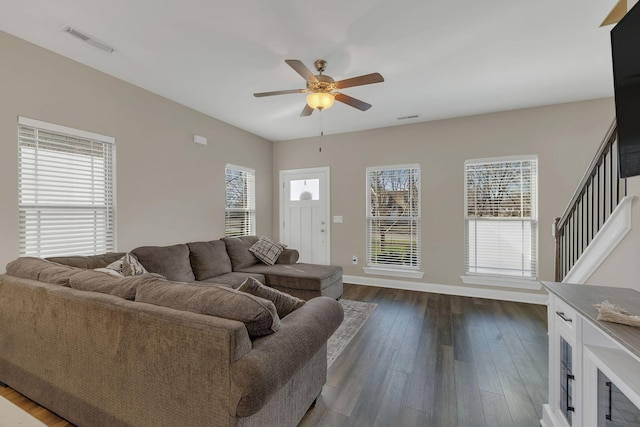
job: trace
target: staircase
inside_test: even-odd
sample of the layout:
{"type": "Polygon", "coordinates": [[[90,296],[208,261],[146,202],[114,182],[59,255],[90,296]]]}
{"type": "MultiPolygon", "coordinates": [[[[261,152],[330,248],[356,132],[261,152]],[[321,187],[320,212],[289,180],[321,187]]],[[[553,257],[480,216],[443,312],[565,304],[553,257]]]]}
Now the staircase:
{"type": "Polygon", "coordinates": [[[617,151],[617,127],[614,121],[591,163],[587,169],[563,215],[554,221],[554,232],[556,244],[555,282],[584,283],[598,267],[624,238],[631,229],[631,213],[632,197],[627,196],[627,179],[619,179],[617,151]]]}

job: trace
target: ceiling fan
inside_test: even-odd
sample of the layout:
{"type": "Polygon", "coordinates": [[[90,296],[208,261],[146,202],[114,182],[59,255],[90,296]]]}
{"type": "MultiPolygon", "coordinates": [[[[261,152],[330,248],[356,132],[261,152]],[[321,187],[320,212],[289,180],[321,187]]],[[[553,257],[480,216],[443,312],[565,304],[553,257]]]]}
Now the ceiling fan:
{"type": "Polygon", "coordinates": [[[296,93],[308,93],[307,98],[307,103],[299,116],[310,116],[315,109],[321,110],[330,108],[336,100],[360,110],[365,111],[369,109],[372,105],[360,100],[336,91],[351,87],[383,82],[384,79],[380,73],[373,73],[347,79],[336,81],[331,77],[323,74],[327,65],[327,61],[320,59],[313,62],[318,74],[314,75],[300,60],[285,60],[285,62],[306,80],[306,89],[296,89],[257,93],[253,93],[255,97],[262,97],[276,95],[296,93]]]}

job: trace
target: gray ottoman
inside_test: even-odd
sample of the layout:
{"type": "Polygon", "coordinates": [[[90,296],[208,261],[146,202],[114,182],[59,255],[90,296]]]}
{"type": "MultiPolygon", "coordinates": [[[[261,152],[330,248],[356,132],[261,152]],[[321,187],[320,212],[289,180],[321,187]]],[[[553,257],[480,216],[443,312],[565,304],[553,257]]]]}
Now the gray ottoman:
{"type": "Polygon", "coordinates": [[[338,300],[342,296],[343,288],[343,283],[342,279],[343,271],[342,267],[338,266],[300,263],[292,264],[276,264],[272,266],[267,266],[262,263],[243,268],[240,271],[248,273],[258,273],[265,276],[266,285],[302,299],[307,300],[321,296],[326,296],[338,300]]]}

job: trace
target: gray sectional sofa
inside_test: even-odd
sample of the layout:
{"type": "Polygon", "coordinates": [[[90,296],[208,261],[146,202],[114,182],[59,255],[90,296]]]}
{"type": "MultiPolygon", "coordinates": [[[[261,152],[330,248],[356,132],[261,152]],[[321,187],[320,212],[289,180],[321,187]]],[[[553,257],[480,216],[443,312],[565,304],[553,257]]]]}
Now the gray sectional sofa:
{"type": "MultiPolygon", "coordinates": [[[[228,252],[231,269],[223,262],[207,263],[203,253],[222,249],[219,243],[202,242],[163,248],[145,247],[132,251],[151,273],[127,277],[116,277],[92,269],[106,267],[123,254],[108,254],[99,256],[57,258],[57,262],[35,258],[20,258],[9,264],[0,281],[0,381],[78,426],[296,426],[321,391],[326,379],[326,342],[342,321],[343,313],[339,303],[335,269],[324,270],[293,263],[278,263],[270,269],[252,260],[250,265],[239,264],[232,249],[228,252]],[[248,277],[262,278],[274,287],[291,291],[304,297],[329,292],[331,297],[322,296],[311,299],[280,319],[272,302],[235,290],[237,284],[248,277]],[[232,313],[227,318],[219,313],[232,313]]],[[[288,251],[280,262],[296,262],[296,251],[288,251]]]]}
{"type": "MultiPolygon", "coordinates": [[[[201,242],[193,242],[168,246],[146,246],[135,248],[131,252],[148,271],[159,274],[170,280],[184,282],[193,282],[201,284],[220,284],[236,288],[242,284],[247,277],[252,277],[273,288],[306,300],[319,296],[327,296],[338,300],[343,293],[342,267],[334,266],[298,263],[299,253],[294,249],[285,249],[278,259],[275,265],[267,265],[259,261],[248,249],[259,240],[257,236],[244,236],[201,242]]],[[[92,257],[72,257],[47,258],[52,261],[81,268],[96,268],[92,257]]],[[[114,261],[123,256],[124,253],[108,254],[107,260],[114,261]]]]}

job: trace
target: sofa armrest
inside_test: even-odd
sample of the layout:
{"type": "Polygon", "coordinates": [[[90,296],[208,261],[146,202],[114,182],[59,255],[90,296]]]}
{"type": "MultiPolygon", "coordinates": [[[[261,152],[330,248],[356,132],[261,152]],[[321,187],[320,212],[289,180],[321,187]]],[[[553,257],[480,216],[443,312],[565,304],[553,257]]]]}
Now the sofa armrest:
{"type": "Polygon", "coordinates": [[[342,322],[344,315],[341,305],[336,301],[327,297],[318,297],[306,302],[303,306],[282,319],[280,330],[274,334],[254,340],[252,350],[233,364],[231,368],[231,405],[237,402],[235,415],[239,417],[254,415],[267,403],[274,393],[287,383],[296,372],[310,360],[320,350],[342,322]]]}
{"type": "Polygon", "coordinates": [[[276,262],[276,264],[294,264],[298,261],[299,257],[299,253],[298,250],[294,249],[285,249],[280,255],[276,262]]]}

